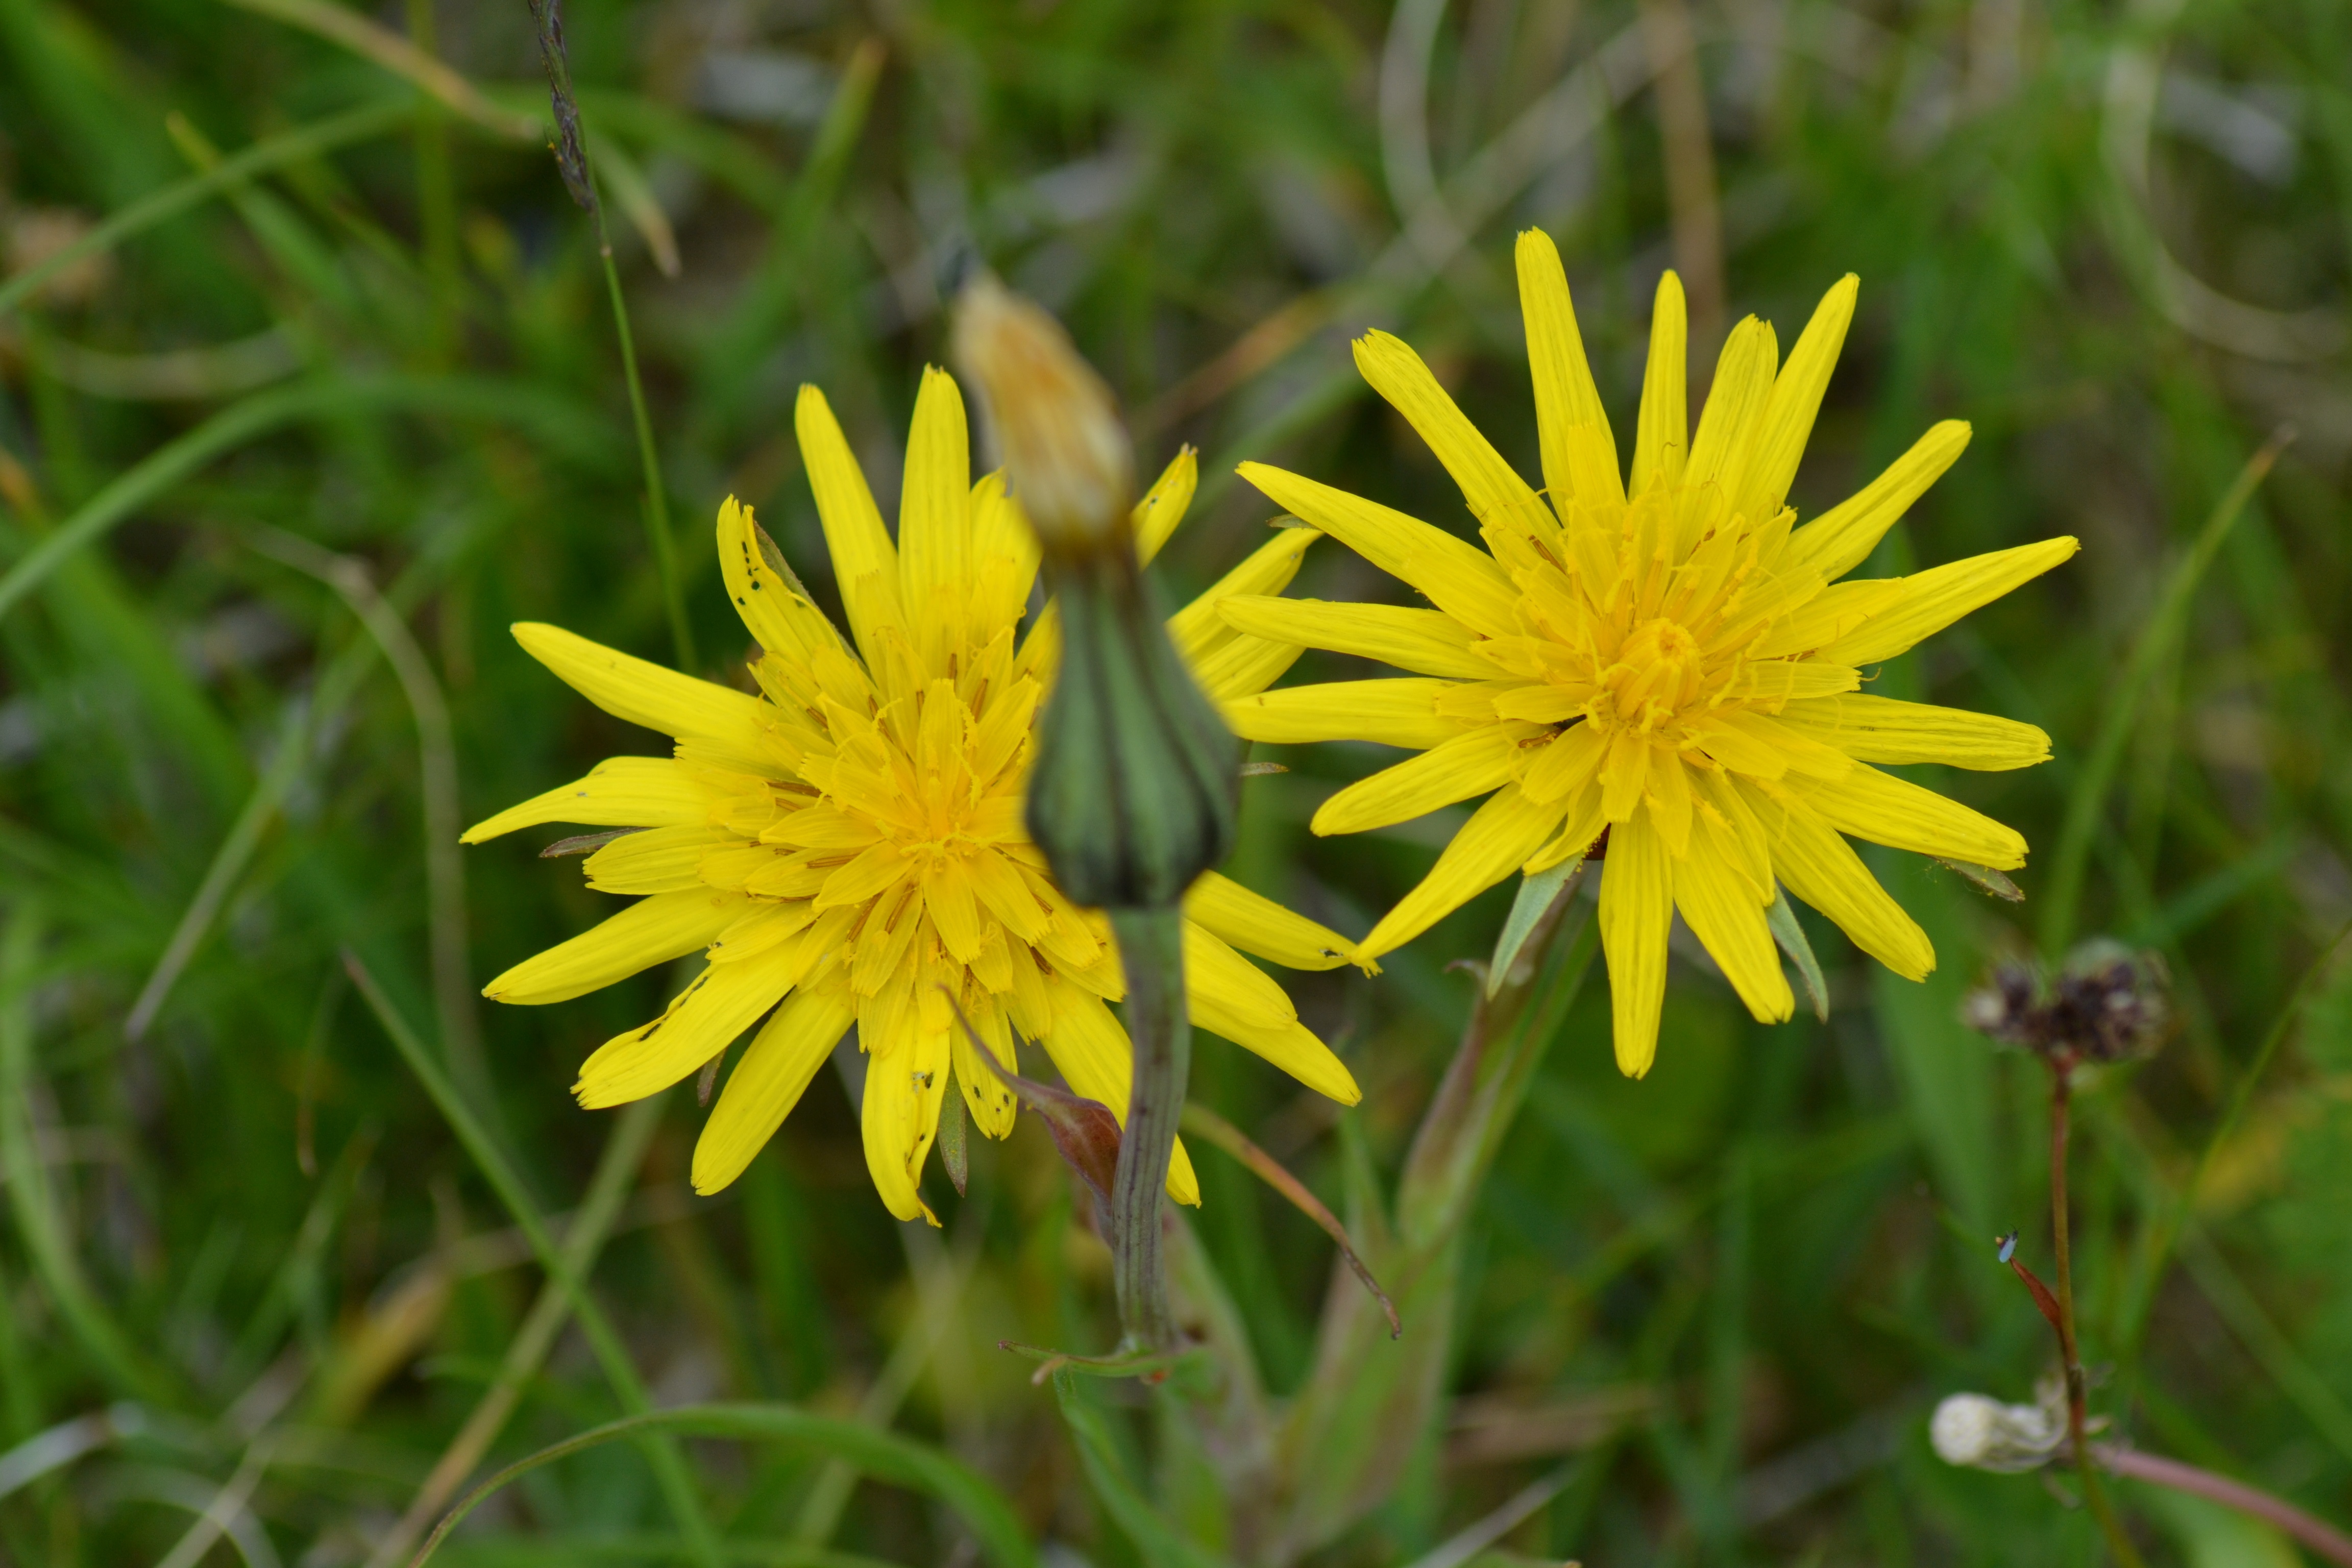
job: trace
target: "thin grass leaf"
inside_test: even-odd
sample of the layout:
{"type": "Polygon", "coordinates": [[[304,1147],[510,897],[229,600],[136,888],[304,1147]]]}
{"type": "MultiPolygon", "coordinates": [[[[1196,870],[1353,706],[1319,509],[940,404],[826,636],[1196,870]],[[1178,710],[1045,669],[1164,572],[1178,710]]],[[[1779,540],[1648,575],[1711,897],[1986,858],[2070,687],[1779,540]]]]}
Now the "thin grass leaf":
{"type": "Polygon", "coordinates": [[[968,1527],[988,1560],[1004,1568],[1034,1568],[1036,1556],[1011,1507],[989,1483],[958,1461],[929,1447],[856,1422],[776,1404],[704,1404],[650,1412],[614,1421],[541,1449],[498,1472],[474,1489],[442,1521],[412,1562],[411,1568],[423,1568],[452,1529],[484,1500],[515,1479],[549,1463],[623,1438],[684,1436],[785,1443],[850,1458],[865,1472],[929,1493],[950,1507],[968,1527]]]}
{"type": "Polygon", "coordinates": [[[129,517],[215,460],[291,421],[396,408],[428,410],[440,415],[516,420],[583,455],[604,458],[578,408],[533,388],[481,377],[386,375],[323,378],[256,394],[161,447],[110,481],[0,577],[0,618],[48,577],[59,562],[100,539],[129,517]]]}
{"type": "MultiPolygon", "coordinates": [[[[542,1215],[512,1164],[357,956],[345,950],[344,966],[410,1069],[416,1076],[525,1236],[541,1268],[564,1292],[616,1399],[635,1416],[651,1411],[651,1400],[621,1337],[548,1231],[542,1215]]],[[[717,1534],[706,1515],[680,1449],[665,1433],[648,1433],[642,1446],[678,1525],[688,1553],[706,1568],[720,1563],[717,1534]]]]}
{"type": "MultiPolygon", "coordinates": [[[[416,109],[413,99],[366,105],[263,140],[225,159],[215,168],[134,201],[83,236],[0,284],[0,313],[11,310],[40,287],[79,260],[109,252],[122,242],[263,173],[317,157],[325,153],[393,132],[414,117],[416,109]]],[[[0,608],[8,600],[0,595],[0,608]]]]}
{"type": "Polygon", "coordinates": [[[2105,719],[2090,754],[2069,793],[2053,862],[2040,935],[2043,951],[2054,956],[2072,942],[2088,858],[2110,788],[2151,680],[2186,629],[2196,590],[2260,485],[2294,435],[2283,427],[2250,458],[2216,505],[2192,545],[2172,571],[2135,645],[2119,682],[2104,704],[2105,719]]]}
{"type": "Polygon", "coordinates": [[[39,981],[44,921],[40,910],[19,901],[0,938],[0,1169],[6,1174],[7,1199],[21,1241],[48,1298],[98,1373],[121,1395],[168,1404],[175,1394],[171,1379],[137,1348],[89,1280],[51,1191],[47,1167],[36,1148],[32,1118],[34,1067],[34,992],[39,981]]]}
{"type": "Polygon", "coordinates": [[[1061,1413],[1074,1440],[1083,1471],[1095,1496],[1150,1568],[1223,1568],[1215,1556],[1190,1540],[1150,1501],[1131,1478],[1100,1407],[1083,1391],[1074,1370],[1066,1365],[1054,1373],[1052,1383],[1061,1413]]]}

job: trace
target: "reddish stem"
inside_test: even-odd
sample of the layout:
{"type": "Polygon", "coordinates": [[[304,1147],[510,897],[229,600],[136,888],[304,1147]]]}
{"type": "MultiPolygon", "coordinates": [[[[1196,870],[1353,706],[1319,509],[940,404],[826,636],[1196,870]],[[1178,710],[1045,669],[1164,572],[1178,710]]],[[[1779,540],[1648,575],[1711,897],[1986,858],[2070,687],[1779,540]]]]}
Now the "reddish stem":
{"type": "Polygon", "coordinates": [[[2352,1538],[2280,1499],[2223,1476],[2177,1460],[2102,1443],[2088,1450],[2098,1465],[2113,1473],[2200,1497],[2273,1524],[2331,1563],[2352,1568],[2352,1538]]]}

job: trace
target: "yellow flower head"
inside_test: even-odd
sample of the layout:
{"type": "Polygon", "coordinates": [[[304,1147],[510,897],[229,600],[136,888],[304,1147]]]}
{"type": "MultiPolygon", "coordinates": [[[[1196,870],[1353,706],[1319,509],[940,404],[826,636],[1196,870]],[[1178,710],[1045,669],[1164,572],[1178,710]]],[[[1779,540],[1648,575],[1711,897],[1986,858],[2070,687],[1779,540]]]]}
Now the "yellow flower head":
{"type": "MultiPolygon", "coordinates": [[[[662,1090],[696,1072],[765,1015],[697,1143],[691,1179],[703,1194],[729,1184],[772,1134],[853,1022],[867,1057],[861,1124],[870,1172],[886,1205],[902,1220],[930,1214],[917,1189],[950,1074],[982,1131],[1008,1136],[1016,1110],[1010,1092],[957,1024],[959,1009],[1002,1064],[1013,1065],[1015,1034],[1042,1045],[1072,1089],[1125,1117],[1132,1047],[1107,1003],[1121,996],[1122,972],[1104,919],[1065,900],[1023,826],[1022,802],[1034,721],[1056,662],[1053,612],[1016,637],[1038,562],[1033,536],[997,475],[971,482],[964,408],[952,378],[928,371],[914,416],[895,543],[824,397],[803,388],[797,428],[850,625],[846,640],[814,605],[748,510],[730,500],[717,521],[725,586],[756,644],[757,697],[667,670],[542,624],[514,627],[523,647],[608,712],[677,738],[674,758],[619,757],[470,829],[467,843],[550,821],[628,828],[586,859],[590,886],[640,900],[597,927],[502,973],[484,993],[506,1003],[556,1003],[703,949],[709,963],[657,1019],[610,1040],[586,1060],[574,1091],[585,1107],[612,1106],[662,1090]]],[[[1188,895],[1185,960],[1192,1017],[1344,1103],[1360,1098],[1349,1070],[1299,1020],[1285,992],[1234,949],[1297,968],[1330,968],[1358,956],[1348,941],[1211,872],[1188,895]]],[[[1212,696],[1230,700],[1261,689],[1294,661],[1301,646],[1235,631],[1214,613],[1221,596],[1278,594],[1318,534],[1286,530],[1170,623],[1175,640],[1212,696]]],[[[1139,542],[1148,556],[1181,521],[1197,477],[1187,449],[1134,510],[1139,542]]],[[[1169,1183],[1173,1196],[1198,1203],[1194,1175],[1180,1144],[1169,1183]]]]}
{"type": "Polygon", "coordinates": [[[1230,598],[1220,610],[1234,627],[1381,659],[1418,677],[1291,689],[1227,702],[1226,714],[1244,737],[1276,742],[1367,738],[1423,752],[1336,794],[1313,819],[1318,834],[1373,829],[1491,791],[1431,871],[1363,942],[1368,956],[1399,946],[1511,872],[1556,867],[1608,834],[1599,905],[1620,1068],[1639,1077],[1654,1058],[1671,917],[1677,909],[1759,1020],[1786,1020],[1794,1004],[1765,920],[1780,884],[1836,922],[1869,954],[1914,980],[1934,967],[1932,946],[1840,836],[2005,869],[2023,865],[2025,840],[2000,824],[1868,764],[1926,763],[2007,770],[2047,760],[2049,738],[2032,725],[1861,694],[1861,668],[1889,658],[2074,553],[2072,537],[2017,546],[1898,579],[1840,583],[1967,445],[1968,426],[1940,423],[1866,489],[1800,529],[1784,501],[1854,307],[1852,276],[1832,289],[1781,367],[1771,326],[1750,317],[1729,334],[1695,437],[1686,435],[1684,299],[1673,273],[1660,284],[1629,484],[1588,368],[1556,247],[1530,230],[1517,251],[1547,491],[1532,490],[1465,417],[1409,346],[1377,331],[1355,344],[1360,370],[1430,445],[1464,492],[1487,551],[1422,521],[1285,471],[1250,463],[1241,472],[1278,502],[1419,590],[1434,609],[1230,598]]]}

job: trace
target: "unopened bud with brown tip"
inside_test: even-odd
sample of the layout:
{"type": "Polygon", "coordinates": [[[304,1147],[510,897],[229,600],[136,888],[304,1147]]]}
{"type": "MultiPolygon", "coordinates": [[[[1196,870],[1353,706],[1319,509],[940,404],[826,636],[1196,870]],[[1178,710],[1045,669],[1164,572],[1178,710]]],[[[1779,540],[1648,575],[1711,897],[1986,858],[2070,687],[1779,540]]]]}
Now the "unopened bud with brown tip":
{"type": "Polygon", "coordinates": [[[1082,555],[1124,536],[1136,486],[1131,447],[1108,387],[1079,354],[1061,325],[1041,308],[983,274],[965,287],[955,312],[954,355],[968,380],[979,385],[990,431],[1012,489],[1048,555],[1082,555]]]}
{"type": "Polygon", "coordinates": [[[1238,744],[1186,667],[1165,629],[1165,611],[1139,562],[1129,510],[1133,489],[1130,447],[1107,388],[1050,315],[984,276],[966,288],[958,308],[956,354],[967,378],[980,386],[1014,495],[1038,540],[1060,622],[1061,659],[1040,725],[1025,809],[1026,823],[1063,892],[1082,905],[1115,910],[1172,909],[1195,879],[1231,851],[1234,830],[1238,744]]]}

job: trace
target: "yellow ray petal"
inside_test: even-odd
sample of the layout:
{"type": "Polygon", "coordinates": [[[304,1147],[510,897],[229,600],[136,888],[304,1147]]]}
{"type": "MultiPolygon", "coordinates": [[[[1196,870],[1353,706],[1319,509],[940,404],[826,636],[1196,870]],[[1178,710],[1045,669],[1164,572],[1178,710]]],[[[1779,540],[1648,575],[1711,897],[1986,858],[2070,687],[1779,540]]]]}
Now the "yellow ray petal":
{"type": "Polygon", "coordinates": [[[1204,693],[1221,705],[1262,691],[1283,675],[1305,651],[1303,645],[1236,635],[1205,658],[1193,664],[1192,672],[1204,693]]]}
{"type": "Polygon", "coordinates": [[[1769,742],[1750,734],[1747,729],[1727,723],[1724,713],[1698,715],[1689,721],[1698,749],[1724,767],[1754,777],[1780,778],[1788,770],[1787,758],[1769,742]]]}
{"type": "Polygon", "coordinates": [[[949,1050],[946,1034],[921,1028],[913,1001],[894,995],[887,1007],[860,1009],[860,1036],[868,1054],[860,1112],[861,1138],[870,1176],[887,1210],[902,1221],[921,1217],[935,1226],[940,1222],[919,1194],[919,1177],[935,1133],[949,1072],[949,1050]]]}
{"type": "MultiPolygon", "coordinates": [[[[1104,1104],[1124,1127],[1132,1077],[1132,1045],[1122,1026],[1099,999],[1062,982],[1054,987],[1052,1029],[1039,1039],[1073,1091],[1104,1104]]],[[[1196,1207],[1201,1202],[1196,1174],[1181,1139],[1175,1140],[1167,1189],[1171,1199],[1196,1207]]]]}
{"type": "Polygon", "coordinates": [[[1852,760],[1844,753],[1801,734],[1771,716],[1752,710],[1724,710],[1709,716],[1710,723],[1702,732],[1701,745],[1712,754],[1718,752],[1720,740],[1727,731],[1738,732],[1769,751],[1780,766],[1776,769],[1751,767],[1731,754],[1717,754],[1717,760],[1738,771],[1775,777],[1781,768],[1793,774],[1826,779],[1840,778],[1853,769],[1852,760]]]}
{"type": "Polygon", "coordinates": [[[1530,874],[1550,869],[1571,857],[1586,855],[1607,826],[1601,802],[1601,792],[1596,784],[1588,784],[1561,803],[1552,803],[1553,811],[1566,811],[1554,836],[1527,860],[1522,869],[1530,874]]]}
{"type": "Polygon", "coordinates": [[[1760,904],[1746,883],[1702,837],[1673,868],[1674,899],[1693,933],[1715,958],[1754,1017],[1764,1023],[1786,1022],[1792,1015],[1795,1001],[1760,904]]]}
{"type": "Polygon", "coordinates": [[[603,847],[586,858],[583,868],[591,889],[616,894],[656,894],[683,891],[701,887],[700,862],[711,849],[736,847],[741,841],[722,826],[682,826],[633,832],[603,847]]]}
{"type": "Polygon", "coordinates": [[[828,619],[804,595],[790,572],[780,574],[770,563],[762,548],[753,510],[730,496],[719,510],[717,524],[717,548],[726,590],[747,630],[761,648],[788,659],[803,659],[820,647],[839,647],[839,638],[828,619]]]}
{"type": "Polygon", "coordinates": [[[2073,557],[2080,542],[2068,535],[1965,559],[1903,578],[1904,596],[1844,637],[1823,647],[1815,656],[1823,661],[1861,666],[1894,658],[1976,609],[2073,557]]]}
{"type": "Polygon", "coordinates": [[[1958,457],[1969,442],[1971,428],[1964,421],[1948,420],[1936,425],[1866,488],[1791,534],[1789,545],[1792,556],[1833,579],[1863,563],[1886,532],[1958,457]]]}
{"type": "Polygon", "coordinates": [[[762,729],[759,699],[639,659],[551,625],[525,622],[515,624],[510,630],[524,649],[597,706],[625,721],[676,737],[699,736],[741,745],[756,756],[762,729]]]}
{"type": "Polygon", "coordinates": [[[1727,701],[1755,704],[1761,712],[1775,712],[1790,700],[1830,696],[1859,689],[1860,672],[1849,665],[1814,658],[1800,660],[1770,659],[1745,663],[1737,678],[1724,690],[1727,701]]]}
{"type": "Polygon", "coordinates": [[[1811,653],[1859,626],[1874,616],[1901,601],[1904,590],[1899,579],[1842,583],[1826,588],[1794,609],[1749,645],[1745,651],[1750,660],[1774,660],[1811,653]]]}
{"type": "MultiPolygon", "coordinates": [[[[1170,637],[1190,660],[1203,658],[1236,633],[1221,614],[1223,603],[1234,596],[1277,595],[1295,577],[1306,550],[1323,535],[1312,529],[1285,527],[1222,579],[1168,620],[1170,637]]],[[[1295,644],[1303,639],[1277,633],[1270,640],[1295,644]]]]}
{"type": "Polygon", "coordinates": [[[1615,1058],[1622,1072],[1635,1079],[1645,1075],[1654,1061],[1666,973],[1667,948],[1676,878],[1663,841],[1644,818],[1612,825],[1601,888],[1598,916],[1610,981],[1615,1058]]]}
{"type": "Polygon", "coordinates": [[[1591,723],[1580,723],[1563,731],[1540,749],[1521,781],[1521,786],[1531,799],[1548,804],[1561,802],[1581,792],[1595,776],[1609,752],[1609,740],[1591,723]]]}
{"type": "Polygon", "coordinates": [[[730,1074],[697,1143],[692,1159],[691,1182],[696,1193],[708,1195],[730,1184],[765,1145],[789,1114],[852,1021],[855,1013],[844,991],[832,988],[789,997],[759,1031],[730,1074]]]}
{"type": "Polygon", "coordinates": [[[1194,448],[1185,444],[1145,495],[1132,509],[1131,521],[1139,559],[1148,565],[1183,520],[1197,487],[1197,455],[1194,448]]]}
{"type": "Polygon", "coordinates": [[[882,650],[879,627],[903,625],[897,554],[862,473],[823,394],[812,384],[802,385],[795,408],[796,431],[853,636],[869,666],[879,668],[882,650]]]}
{"type": "Polygon", "coordinates": [[[1896,848],[1976,863],[2006,871],[2024,865],[2028,847],[2022,836],[2004,825],[1927,789],[1857,763],[1841,779],[1790,781],[1794,791],[1832,826],[1848,835],[1896,848]]]}
{"type": "Polygon", "coordinates": [[[1685,480],[1692,486],[1727,487],[1739,472],[1769,394],[1777,366],[1777,347],[1770,325],[1752,316],[1740,321],[1725,342],[1695,438],[1685,480]]]}
{"type": "Polygon", "coordinates": [[[1492,679],[1496,668],[1471,649],[1476,634],[1439,610],[1238,595],[1220,601],[1216,609],[1228,625],[1241,632],[1376,659],[1419,674],[1475,679],[1492,679]]]}
{"type": "Polygon", "coordinates": [[[1935,954],[1927,936],[1876,880],[1841,836],[1783,788],[1734,781],[1768,835],[1774,873],[1790,892],[1838,925],[1859,948],[1906,978],[1919,981],[1935,968],[1935,954]]]}
{"type": "Polygon", "coordinates": [[[553,822],[602,826],[667,826],[706,823],[716,795],[669,758],[620,757],[598,764],[587,776],[537,795],[470,827],[461,836],[460,843],[477,844],[524,827],[553,822]]]}
{"type": "Polygon", "coordinates": [[[1516,785],[1507,785],[1475,811],[1442,853],[1428,876],[1384,916],[1359,947],[1364,956],[1377,956],[1398,948],[1525,864],[1560,825],[1559,807],[1530,802],[1516,785]]]}
{"type": "Polygon", "coordinates": [[[1241,951],[1299,970],[1328,970],[1349,963],[1355,945],[1338,933],[1215,872],[1204,872],[1186,893],[1183,905],[1186,917],[1241,951]]]}
{"type": "Polygon", "coordinates": [[[514,1005],[543,1005],[572,999],[705,947],[751,905],[740,895],[699,889],[646,898],[594,927],[508,969],[482,989],[486,998],[514,1005]]]}
{"type": "Polygon", "coordinates": [[[1780,512],[1796,471],[1853,314],[1859,279],[1849,273],[1828,291],[1799,339],[1773,384],[1760,416],[1759,428],[1733,491],[1735,510],[1759,522],[1780,512]]]}
{"type": "Polygon", "coordinates": [[[1670,855],[1679,862],[1691,849],[1690,833],[1694,806],[1688,769],[1676,752],[1661,747],[1654,752],[1645,781],[1643,798],[1648,821],[1656,828],[1670,855]]]}
{"type": "Polygon", "coordinates": [[[914,863],[898,845],[886,839],[868,846],[853,859],[832,873],[813,901],[817,910],[862,903],[898,885],[914,871],[914,863]]]}
{"type": "Polygon", "coordinates": [[[1435,707],[1438,695],[1456,683],[1416,677],[1300,686],[1242,698],[1224,704],[1225,719],[1236,734],[1246,740],[1285,744],[1339,740],[1361,740],[1423,751],[1439,746],[1474,729],[1471,723],[1441,716],[1435,707]]]}
{"type": "Polygon", "coordinates": [[[964,866],[942,859],[934,861],[923,873],[922,883],[926,909],[944,947],[960,963],[970,963],[980,952],[985,930],[970,873],[964,866]]]}
{"type": "Polygon", "coordinates": [[[1354,360],[1363,378],[1412,426],[1462,490],[1472,514],[1483,524],[1502,523],[1534,537],[1550,537],[1558,528],[1538,498],[1455,405],[1416,353],[1402,340],[1377,329],[1353,343],[1354,360]]]}
{"type": "Polygon", "coordinates": [[[1571,499],[1591,507],[1622,500],[1624,492],[1614,444],[1580,339],[1561,260],[1549,235],[1530,228],[1517,237],[1515,258],[1532,378],[1545,483],[1561,511],[1571,499]],[[1580,452],[1570,433],[1581,427],[1588,432],[1580,452]]]}
{"type": "Polygon", "coordinates": [[[1547,725],[1565,723],[1583,716],[1596,692],[1589,684],[1561,685],[1541,682],[1516,685],[1494,693],[1488,702],[1497,717],[1547,725]]]}
{"type": "Polygon", "coordinates": [[[1643,386],[1630,490],[1636,498],[1657,485],[1672,486],[1681,479],[1688,453],[1686,373],[1686,326],[1685,295],[1677,275],[1670,270],[1662,275],[1655,294],[1646,369],[1643,386]]]}
{"type": "Polygon", "coordinates": [[[1792,702],[1779,715],[1782,724],[1864,762],[1885,764],[1940,763],[1979,771],[2000,771],[2033,765],[2050,760],[2050,738],[2038,727],[1999,717],[1954,709],[1857,694],[1792,702]]]}
{"type": "Polygon", "coordinates": [[[925,367],[914,413],[904,465],[898,542],[901,602],[919,608],[929,605],[937,592],[945,588],[960,597],[968,593],[971,574],[970,498],[971,480],[965,411],[958,386],[947,371],[925,367]]]}
{"type": "MultiPolygon", "coordinates": [[[[1010,1137],[1017,1116],[1017,1101],[990,1062],[982,1058],[961,1026],[950,1034],[951,1053],[957,1085],[974,1124],[984,1136],[1001,1140],[1010,1137]]],[[[966,996],[963,1010],[972,1030],[980,1035],[996,1062],[1010,1064],[1015,1059],[1015,1047],[1003,1004],[993,997],[966,996]]],[[[1013,962],[1027,963],[1026,955],[1021,955],[1013,962]]]]}
{"type": "Polygon", "coordinates": [[[1648,739],[1632,731],[1620,731],[1610,738],[1608,752],[1600,764],[1597,776],[1602,787],[1603,808],[1607,820],[1613,824],[1628,821],[1636,814],[1646,784],[1654,749],[1648,739]]]}
{"type": "Polygon", "coordinates": [[[1312,1089],[1344,1105],[1357,1104],[1362,1096],[1351,1074],[1324,1043],[1298,1022],[1295,1008],[1280,986],[1212,932],[1188,920],[1184,934],[1185,974],[1189,1016],[1194,1025],[1248,1048],[1312,1089]]]}
{"type": "Polygon", "coordinates": [[[1022,513],[1017,501],[1007,495],[1005,477],[1001,469],[976,480],[969,501],[972,524],[972,558],[979,563],[1000,556],[1012,562],[1012,574],[1006,583],[1009,596],[1024,605],[1038,568],[1039,553],[1035,533],[1022,513]]]}
{"type": "Polygon", "coordinates": [[[1358,832],[1405,821],[1496,787],[1508,779],[1519,755],[1515,731],[1530,727],[1496,725],[1480,727],[1340,790],[1327,800],[1312,817],[1311,827],[1318,836],[1358,832]]]}
{"type": "Polygon", "coordinates": [[[672,1003],[658,1019],[610,1039],[584,1062],[572,1091],[583,1107],[595,1109],[625,1103],[667,1089],[701,1068],[785,994],[790,982],[771,964],[709,965],[672,1003]]]}
{"type": "Polygon", "coordinates": [[[1289,511],[1349,545],[1370,561],[1422,592],[1439,606],[1473,629],[1492,637],[1515,635],[1517,588],[1489,555],[1465,541],[1421,521],[1285,470],[1253,462],[1239,466],[1240,475],[1289,511]]]}

